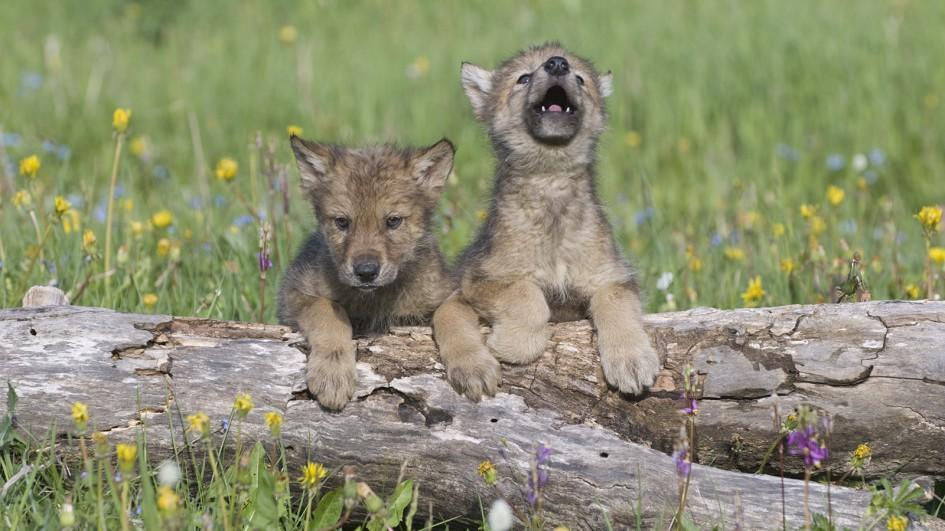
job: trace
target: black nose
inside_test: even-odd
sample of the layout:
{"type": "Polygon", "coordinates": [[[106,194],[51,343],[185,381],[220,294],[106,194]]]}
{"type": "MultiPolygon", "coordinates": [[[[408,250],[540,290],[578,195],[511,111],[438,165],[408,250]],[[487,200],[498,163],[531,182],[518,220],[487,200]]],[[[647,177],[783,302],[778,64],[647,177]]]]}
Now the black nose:
{"type": "Polygon", "coordinates": [[[361,282],[371,282],[377,278],[380,268],[379,263],[375,260],[371,259],[371,260],[356,262],[353,267],[354,273],[361,282]]]}
{"type": "Polygon", "coordinates": [[[553,76],[559,76],[567,74],[569,71],[569,64],[565,58],[558,56],[553,56],[546,61],[543,67],[546,72],[553,76]]]}

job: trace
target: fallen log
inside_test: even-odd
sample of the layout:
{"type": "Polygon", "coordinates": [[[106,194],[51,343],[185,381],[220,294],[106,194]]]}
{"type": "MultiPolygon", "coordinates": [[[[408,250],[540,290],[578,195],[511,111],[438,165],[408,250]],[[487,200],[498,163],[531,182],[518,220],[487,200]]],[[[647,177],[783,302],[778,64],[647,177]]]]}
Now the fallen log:
{"type": "MultiPolygon", "coordinates": [[[[945,303],[869,303],[724,311],[704,309],[647,316],[647,330],[667,362],[653,391],[643,398],[622,397],[602,386],[590,324],[582,322],[556,324],[542,361],[526,367],[504,367],[502,393],[477,405],[455,394],[445,382],[428,327],[396,328],[387,336],[358,340],[359,386],[356,397],[340,415],[325,412],[305,394],[301,338],[281,326],[118,313],[109,310],[66,306],[0,311],[0,380],[10,380],[21,395],[18,425],[39,433],[69,430],[69,404],[78,399],[89,404],[95,426],[117,439],[129,438],[142,425],[157,456],[171,449],[169,391],[185,414],[200,410],[219,420],[227,416],[236,392],[250,392],[259,409],[285,413],[284,437],[296,464],[310,454],[332,465],[354,464],[365,479],[380,486],[390,485],[405,460],[408,474],[422,482],[422,492],[441,515],[479,515],[479,498],[486,503],[495,496],[481,481],[475,468],[484,458],[523,471],[539,441],[555,449],[546,501],[552,520],[587,529],[601,529],[606,512],[619,529],[634,521],[633,506],[640,502],[647,525],[669,522],[678,492],[673,463],[667,455],[682,423],[679,396],[683,366],[690,364],[701,374],[703,395],[698,421],[698,460],[713,467],[695,465],[688,508],[698,523],[706,526],[741,517],[746,528],[766,527],[781,519],[780,478],[717,469],[754,470],[776,437],[770,416],[775,399],[783,412],[805,402],[834,415],[833,465],[842,472],[842,453],[867,440],[875,449],[870,475],[901,471],[945,477],[945,347],[945,303]]],[[[866,492],[834,487],[832,512],[838,524],[857,525],[870,498],[866,492]]],[[[785,482],[788,521],[801,524],[801,481],[785,482]]],[[[267,432],[261,413],[249,417],[242,433],[263,439],[267,432]]],[[[812,485],[811,510],[827,513],[825,488],[812,485]]],[[[512,499],[521,499],[518,489],[507,478],[499,487],[512,499]]]]}

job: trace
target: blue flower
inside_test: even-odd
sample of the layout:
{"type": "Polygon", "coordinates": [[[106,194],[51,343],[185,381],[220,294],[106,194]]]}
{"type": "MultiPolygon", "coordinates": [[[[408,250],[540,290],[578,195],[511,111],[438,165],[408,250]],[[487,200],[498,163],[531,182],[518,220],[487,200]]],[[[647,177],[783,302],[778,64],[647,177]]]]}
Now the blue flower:
{"type": "Polygon", "coordinates": [[[72,207],[77,209],[81,208],[84,204],[84,199],[81,195],[73,193],[68,195],[67,199],[72,206],[72,207]]]}
{"type": "Polygon", "coordinates": [[[169,170],[163,165],[154,165],[154,167],[152,170],[152,175],[156,178],[163,180],[169,179],[169,170]]]}
{"type": "Polygon", "coordinates": [[[777,155],[784,159],[791,161],[796,161],[800,158],[799,153],[796,149],[787,144],[783,143],[779,143],[776,147],[776,151],[777,155]]]}
{"type": "Polygon", "coordinates": [[[71,155],[71,149],[67,145],[61,144],[56,147],[55,155],[60,161],[64,161],[69,159],[71,155]]]}
{"type": "Polygon", "coordinates": [[[652,219],[655,211],[652,207],[648,207],[643,210],[638,212],[634,216],[635,222],[638,226],[643,224],[647,222],[652,219]]]}
{"type": "Polygon", "coordinates": [[[105,222],[107,215],[106,207],[100,203],[94,210],[93,214],[96,220],[100,222],[105,222]]]}
{"type": "Polygon", "coordinates": [[[3,132],[0,136],[0,146],[8,148],[15,148],[20,146],[21,142],[21,135],[11,132],[3,132]]]}
{"type": "Polygon", "coordinates": [[[39,72],[27,71],[22,74],[21,79],[21,93],[29,93],[38,90],[43,85],[43,77],[39,72]]]}
{"type": "Polygon", "coordinates": [[[226,206],[227,205],[227,201],[225,197],[219,194],[214,196],[213,201],[215,207],[221,208],[226,206]]]}
{"type": "Polygon", "coordinates": [[[818,467],[822,461],[829,456],[829,452],[826,446],[821,443],[818,436],[813,426],[809,425],[793,431],[788,435],[787,442],[789,455],[798,456],[802,456],[806,467],[818,467]]]}
{"type": "Polygon", "coordinates": [[[710,241],[710,245],[713,247],[717,247],[721,245],[724,239],[724,238],[719,232],[715,232],[712,236],[710,241]]]}
{"type": "Polygon", "coordinates": [[[870,185],[875,184],[878,179],[878,175],[875,171],[871,170],[866,170],[868,171],[864,172],[864,177],[866,180],[870,185]]]}
{"type": "Polygon", "coordinates": [[[233,224],[238,227],[242,227],[249,224],[253,222],[254,220],[253,216],[245,214],[234,219],[233,224]]]}
{"type": "Polygon", "coordinates": [[[883,165],[886,161],[886,157],[882,150],[878,148],[874,148],[869,152],[868,156],[870,163],[874,165],[879,166],[883,165]]]}
{"type": "Polygon", "coordinates": [[[855,220],[851,219],[847,219],[841,223],[840,228],[841,232],[845,234],[853,234],[857,232],[858,225],[855,220]]]}
{"type": "Polygon", "coordinates": [[[845,159],[843,155],[837,154],[830,154],[826,159],[826,165],[829,170],[834,171],[838,171],[843,169],[845,164],[845,159]]]}

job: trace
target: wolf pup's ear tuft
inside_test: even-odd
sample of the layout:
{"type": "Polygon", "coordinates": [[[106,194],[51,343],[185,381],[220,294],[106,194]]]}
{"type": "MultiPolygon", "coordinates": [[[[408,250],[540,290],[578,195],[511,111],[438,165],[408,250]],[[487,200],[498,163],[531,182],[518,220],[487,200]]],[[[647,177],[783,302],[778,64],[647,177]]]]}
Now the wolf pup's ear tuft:
{"type": "Polygon", "coordinates": [[[300,172],[303,190],[311,190],[323,183],[334,161],[331,147],[311,141],[305,140],[297,136],[293,135],[290,140],[300,172]]]}
{"type": "Polygon", "coordinates": [[[455,147],[450,140],[443,138],[432,146],[422,149],[413,158],[413,169],[417,184],[432,198],[439,197],[452,170],[455,151],[455,147]]]}
{"type": "Polygon", "coordinates": [[[599,76],[598,82],[599,86],[599,91],[602,97],[607,98],[612,94],[614,89],[613,84],[613,73],[609,71],[599,76]]]}
{"type": "Polygon", "coordinates": [[[489,99],[493,86],[494,71],[484,69],[471,63],[463,62],[461,70],[461,78],[464,91],[472,106],[475,115],[477,119],[482,120],[486,119],[489,99]]]}

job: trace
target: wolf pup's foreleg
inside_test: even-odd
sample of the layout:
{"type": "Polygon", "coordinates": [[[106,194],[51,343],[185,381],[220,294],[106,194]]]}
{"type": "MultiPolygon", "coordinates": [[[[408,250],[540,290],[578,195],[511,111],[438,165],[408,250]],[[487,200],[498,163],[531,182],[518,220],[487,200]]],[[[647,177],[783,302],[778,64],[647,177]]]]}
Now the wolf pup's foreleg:
{"type": "Polygon", "coordinates": [[[660,360],[643,328],[641,303],[635,287],[624,283],[607,285],[600,288],[592,295],[589,309],[598,337],[598,345],[603,371],[607,382],[625,393],[636,394],[641,393],[654,382],[656,375],[660,368],[660,360]]]}
{"type": "Polygon", "coordinates": [[[551,314],[543,292],[536,284],[527,280],[519,280],[511,282],[493,281],[465,282],[462,287],[464,296],[492,325],[492,332],[485,343],[500,361],[515,364],[525,364],[533,362],[543,354],[549,333],[548,324],[551,314]]]}
{"type": "Polygon", "coordinates": [[[494,396],[501,379],[501,370],[498,362],[483,343],[477,314],[462,298],[458,290],[445,300],[435,312],[433,318],[433,332],[442,359],[447,369],[447,379],[456,391],[475,401],[479,401],[483,395],[494,396]]]}
{"type": "Polygon", "coordinates": [[[308,341],[311,349],[307,362],[306,376],[308,388],[317,398],[320,404],[329,410],[341,410],[354,393],[357,379],[355,349],[350,321],[345,311],[336,302],[320,297],[314,297],[301,310],[297,318],[299,328],[308,341]]]}

